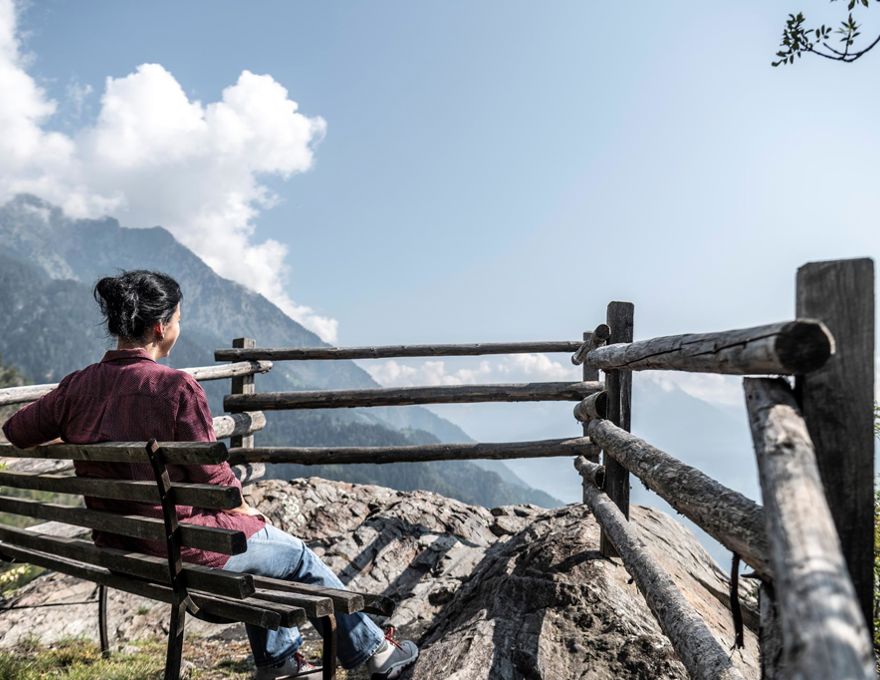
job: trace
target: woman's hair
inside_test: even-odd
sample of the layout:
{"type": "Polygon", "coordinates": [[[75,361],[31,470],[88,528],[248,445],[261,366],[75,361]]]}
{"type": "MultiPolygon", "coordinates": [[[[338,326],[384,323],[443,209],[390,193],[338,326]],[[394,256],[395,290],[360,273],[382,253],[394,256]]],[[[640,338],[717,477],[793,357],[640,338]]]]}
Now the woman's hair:
{"type": "Polygon", "coordinates": [[[133,340],[143,340],[147,330],[158,321],[166,324],[173,314],[176,307],[183,297],[179,284],[171,277],[163,273],[143,270],[122,271],[118,276],[103,278],[96,283],[93,294],[100,307],[110,334],[133,340]]]}

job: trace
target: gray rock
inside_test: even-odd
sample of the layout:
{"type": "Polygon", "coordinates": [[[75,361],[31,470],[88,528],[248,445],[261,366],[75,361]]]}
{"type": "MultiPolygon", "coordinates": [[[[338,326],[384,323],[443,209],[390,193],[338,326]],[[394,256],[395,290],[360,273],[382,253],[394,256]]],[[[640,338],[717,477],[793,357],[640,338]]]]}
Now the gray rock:
{"type": "MultiPolygon", "coordinates": [[[[455,680],[539,678],[685,678],[685,672],[623,567],[598,555],[598,528],[588,511],[578,504],[550,511],[532,506],[509,506],[487,510],[427,492],[402,492],[376,486],[351,484],[312,478],[287,482],[272,480],[246,487],[244,496],[277,526],[305,539],[351,589],[387,594],[399,603],[389,621],[409,637],[420,640],[422,655],[410,678],[451,678],[455,680]]],[[[730,613],[724,601],[728,580],[687,530],[659,511],[633,506],[631,517],[658,558],[726,646],[732,647],[733,634],[730,613]]],[[[75,605],[60,607],[14,609],[0,614],[0,646],[11,646],[24,636],[36,633],[47,643],[72,634],[97,638],[97,605],[75,605]]],[[[168,621],[168,606],[111,590],[110,626],[115,648],[123,649],[129,641],[163,634],[168,621]]],[[[22,588],[8,604],[24,606],[49,602],[78,602],[94,596],[94,585],[52,573],[22,588]]],[[[187,633],[235,641],[244,638],[243,626],[217,626],[189,618],[187,633]]],[[[746,630],[746,649],[732,655],[747,677],[759,677],[755,634],[746,630]]]]}

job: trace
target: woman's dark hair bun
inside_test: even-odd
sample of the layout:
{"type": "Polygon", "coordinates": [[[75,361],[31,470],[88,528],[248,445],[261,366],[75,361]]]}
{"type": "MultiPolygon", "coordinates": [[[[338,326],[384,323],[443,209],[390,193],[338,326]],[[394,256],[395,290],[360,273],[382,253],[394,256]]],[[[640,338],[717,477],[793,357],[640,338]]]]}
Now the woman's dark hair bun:
{"type": "Polygon", "coordinates": [[[108,331],[111,335],[134,340],[143,340],[148,328],[158,321],[165,323],[171,318],[177,305],[182,300],[182,294],[179,284],[171,277],[163,273],[144,270],[122,271],[118,276],[101,278],[95,285],[93,294],[101,309],[108,331]]]}

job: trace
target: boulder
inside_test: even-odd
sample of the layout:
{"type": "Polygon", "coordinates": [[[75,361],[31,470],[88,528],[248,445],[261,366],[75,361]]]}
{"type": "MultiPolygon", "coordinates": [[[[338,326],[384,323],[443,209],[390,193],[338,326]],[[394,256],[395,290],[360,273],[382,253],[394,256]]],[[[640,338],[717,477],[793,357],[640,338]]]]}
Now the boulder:
{"type": "MultiPolygon", "coordinates": [[[[577,504],[549,511],[535,506],[507,506],[490,510],[422,491],[402,492],[382,487],[312,479],[262,481],[245,488],[245,497],[279,527],[303,538],[332,567],[349,588],[388,595],[399,603],[388,622],[421,644],[422,654],[410,677],[499,680],[525,678],[685,678],[685,671],[619,560],[606,560],[598,552],[598,527],[586,507],[577,504]]],[[[726,602],[727,578],[687,529],[657,510],[634,506],[630,514],[646,543],[727,648],[733,648],[732,618],[726,602]]],[[[0,646],[9,647],[30,634],[49,642],[76,634],[97,639],[97,605],[80,603],[94,597],[95,585],[58,574],[46,574],[20,590],[5,604],[17,607],[0,614],[0,646]],[[68,603],[63,606],[30,607],[50,603],[68,603]]],[[[129,641],[166,633],[168,606],[111,590],[110,627],[116,648],[124,648],[129,641]]],[[[759,677],[755,634],[746,629],[746,648],[730,653],[746,677],[759,677]]],[[[243,640],[243,626],[216,626],[189,618],[187,634],[243,640]]],[[[743,591],[748,613],[753,607],[753,592],[743,591]]]]}

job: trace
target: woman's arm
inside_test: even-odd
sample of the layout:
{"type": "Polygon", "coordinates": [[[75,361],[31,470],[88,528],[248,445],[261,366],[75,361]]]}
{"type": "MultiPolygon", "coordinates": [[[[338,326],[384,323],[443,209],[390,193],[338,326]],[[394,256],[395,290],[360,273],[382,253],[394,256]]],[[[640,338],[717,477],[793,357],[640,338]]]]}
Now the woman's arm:
{"type": "MultiPolygon", "coordinates": [[[[196,380],[187,375],[184,388],[181,392],[175,429],[175,439],[179,441],[216,441],[211,413],[204,390],[196,380]]],[[[240,481],[236,478],[228,463],[187,466],[188,477],[192,482],[241,487],[240,481]]],[[[226,512],[260,515],[260,513],[242,501],[242,505],[226,512]]]]}
{"type": "Polygon", "coordinates": [[[64,394],[69,377],[68,375],[54,390],[16,412],[4,423],[2,429],[7,439],[17,448],[29,448],[46,443],[61,443],[61,422],[64,394]]]}

